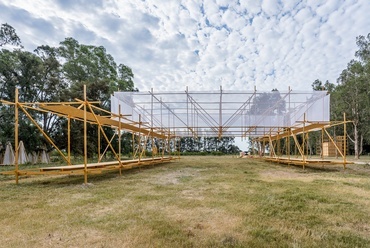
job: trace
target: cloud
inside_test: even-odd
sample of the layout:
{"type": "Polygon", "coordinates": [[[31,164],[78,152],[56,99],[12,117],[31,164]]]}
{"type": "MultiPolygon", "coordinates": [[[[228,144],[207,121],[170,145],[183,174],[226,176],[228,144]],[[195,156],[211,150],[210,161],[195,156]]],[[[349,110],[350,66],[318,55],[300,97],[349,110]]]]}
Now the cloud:
{"type": "Polygon", "coordinates": [[[298,90],[303,89],[308,90],[315,79],[327,80],[334,82],[349,61],[353,58],[356,48],[355,37],[368,34],[370,6],[367,0],[349,1],[339,0],[286,0],[282,1],[266,0],[247,0],[243,1],[215,0],[193,1],[178,0],[126,1],[90,1],[84,0],[70,1],[39,1],[3,0],[0,4],[0,23],[6,22],[15,27],[27,50],[34,50],[38,45],[45,44],[57,46],[64,38],[72,36],[81,43],[99,46],[103,45],[118,63],[124,63],[134,70],[136,87],[143,91],[153,88],[157,90],[184,90],[186,86],[194,89],[217,90],[221,83],[225,88],[251,90],[256,86],[258,90],[285,89],[289,86],[298,90]]]}

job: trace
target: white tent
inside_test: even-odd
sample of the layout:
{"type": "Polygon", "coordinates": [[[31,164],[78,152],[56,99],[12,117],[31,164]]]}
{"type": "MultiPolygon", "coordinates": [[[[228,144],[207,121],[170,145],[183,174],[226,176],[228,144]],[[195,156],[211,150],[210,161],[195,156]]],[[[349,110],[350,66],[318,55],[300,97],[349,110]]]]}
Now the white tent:
{"type": "Polygon", "coordinates": [[[14,165],[14,159],[15,161],[14,152],[10,142],[8,142],[6,146],[6,150],[5,151],[3,164],[6,165],[14,165]]]}
{"type": "Polygon", "coordinates": [[[50,158],[48,154],[44,149],[41,153],[41,163],[50,163],[50,158]]]}
{"type": "Polygon", "coordinates": [[[28,153],[28,162],[33,163],[31,164],[36,164],[38,161],[38,154],[37,156],[36,152],[31,152],[33,153],[28,153]]]}
{"type": "Polygon", "coordinates": [[[24,141],[20,141],[18,151],[18,164],[24,164],[28,162],[29,162],[27,154],[25,150],[25,148],[23,142],[24,141]]]}
{"type": "Polygon", "coordinates": [[[0,165],[2,165],[3,161],[3,155],[2,151],[3,147],[1,141],[0,142],[0,165]]]}
{"type": "Polygon", "coordinates": [[[34,164],[38,163],[38,154],[36,152],[32,152],[32,160],[29,160],[34,164]]]}

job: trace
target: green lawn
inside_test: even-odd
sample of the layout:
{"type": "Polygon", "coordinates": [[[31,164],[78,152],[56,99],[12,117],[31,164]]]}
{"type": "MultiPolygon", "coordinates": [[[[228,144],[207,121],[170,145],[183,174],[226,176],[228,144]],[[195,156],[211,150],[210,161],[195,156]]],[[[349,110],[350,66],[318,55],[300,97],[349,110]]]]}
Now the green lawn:
{"type": "Polygon", "coordinates": [[[370,165],[352,165],[345,171],[340,167],[309,168],[305,170],[299,167],[266,163],[258,160],[233,158],[229,156],[204,156],[202,157],[184,157],[180,160],[166,164],[123,172],[122,176],[115,172],[89,176],[89,185],[83,185],[83,176],[38,176],[20,179],[20,185],[15,185],[13,176],[0,176],[0,247],[370,247],[370,165]]]}

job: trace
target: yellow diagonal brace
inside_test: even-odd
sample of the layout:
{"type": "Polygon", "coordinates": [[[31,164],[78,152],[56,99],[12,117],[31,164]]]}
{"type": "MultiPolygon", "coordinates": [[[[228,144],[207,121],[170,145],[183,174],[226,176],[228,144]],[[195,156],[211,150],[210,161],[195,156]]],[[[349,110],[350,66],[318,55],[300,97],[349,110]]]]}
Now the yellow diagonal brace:
{"type": "Polygon", "coordinates": [[[105,133],[104,129],[103,129],[101,124],[99,120],[93,110],[89,102],[87,102],[87,106],[88,106],[93,116],[101,131],[104,137],[108,143],[108,144],[116,158],[119,163],[120,166],[122,166],[121,160],[120,159],[118,155],[115,151],[108,138],[106,134],[105,133]]]}
{"type": "Polygon", "coordinates": [[[68,165],[71,165],[71,163],[68,159],[62,152],[55,144],[51,139],[44,131],[39,125],[27,111],[22,105],[23,104],[19,104],[19,106],[21,109],[27,116],[31,121],[39,130],[43,135],[50,143],[59,153],[65,161],[66,161],[68,165]]]}

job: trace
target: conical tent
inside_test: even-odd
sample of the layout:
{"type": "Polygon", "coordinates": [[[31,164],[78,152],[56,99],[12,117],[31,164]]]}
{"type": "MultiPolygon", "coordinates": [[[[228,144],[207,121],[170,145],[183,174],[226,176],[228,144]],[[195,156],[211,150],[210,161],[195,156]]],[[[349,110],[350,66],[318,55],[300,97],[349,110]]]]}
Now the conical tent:
{"type": "Polygon", "coordinates": [[[24,141],[20,141],[19,145],[18,154],[18,163],[20,164],[24,164],[28,162],[28,157],[26,152],[25,149],[23,142],[24,141]]]}
{"type": "Polygon", "coordinates": [[[38,163],[38,154],[36,152],[32,152],[32,156],[31,154],[32,158],[33,159],[29,161],[32,162],[34,164],[38,163]]]}
{"type": "Polygon", "coordinates": [[[2,151],[3,147],[1,141],[0,143],[0,165],[4,164],[3,163],[3,155],[2,151]]]}
{"type": "Polygon", "coordinates": [[[6,146],[6,150],[5,151],[3,164],[6,165],[14,165],[14,152],[12,147],[9,141],[6,146]]]}
{"type": "Polygon", "coordinates": [[[32,153],[29,153],[27,154],[28,162],[33,163],[33,160],[32,153]]]}
{"type": "Polygon", "coordinates": [[[41,163],[50,163],[50,159],[49,156],[45,150],[44,149],[41,153],[41,163]]]}

